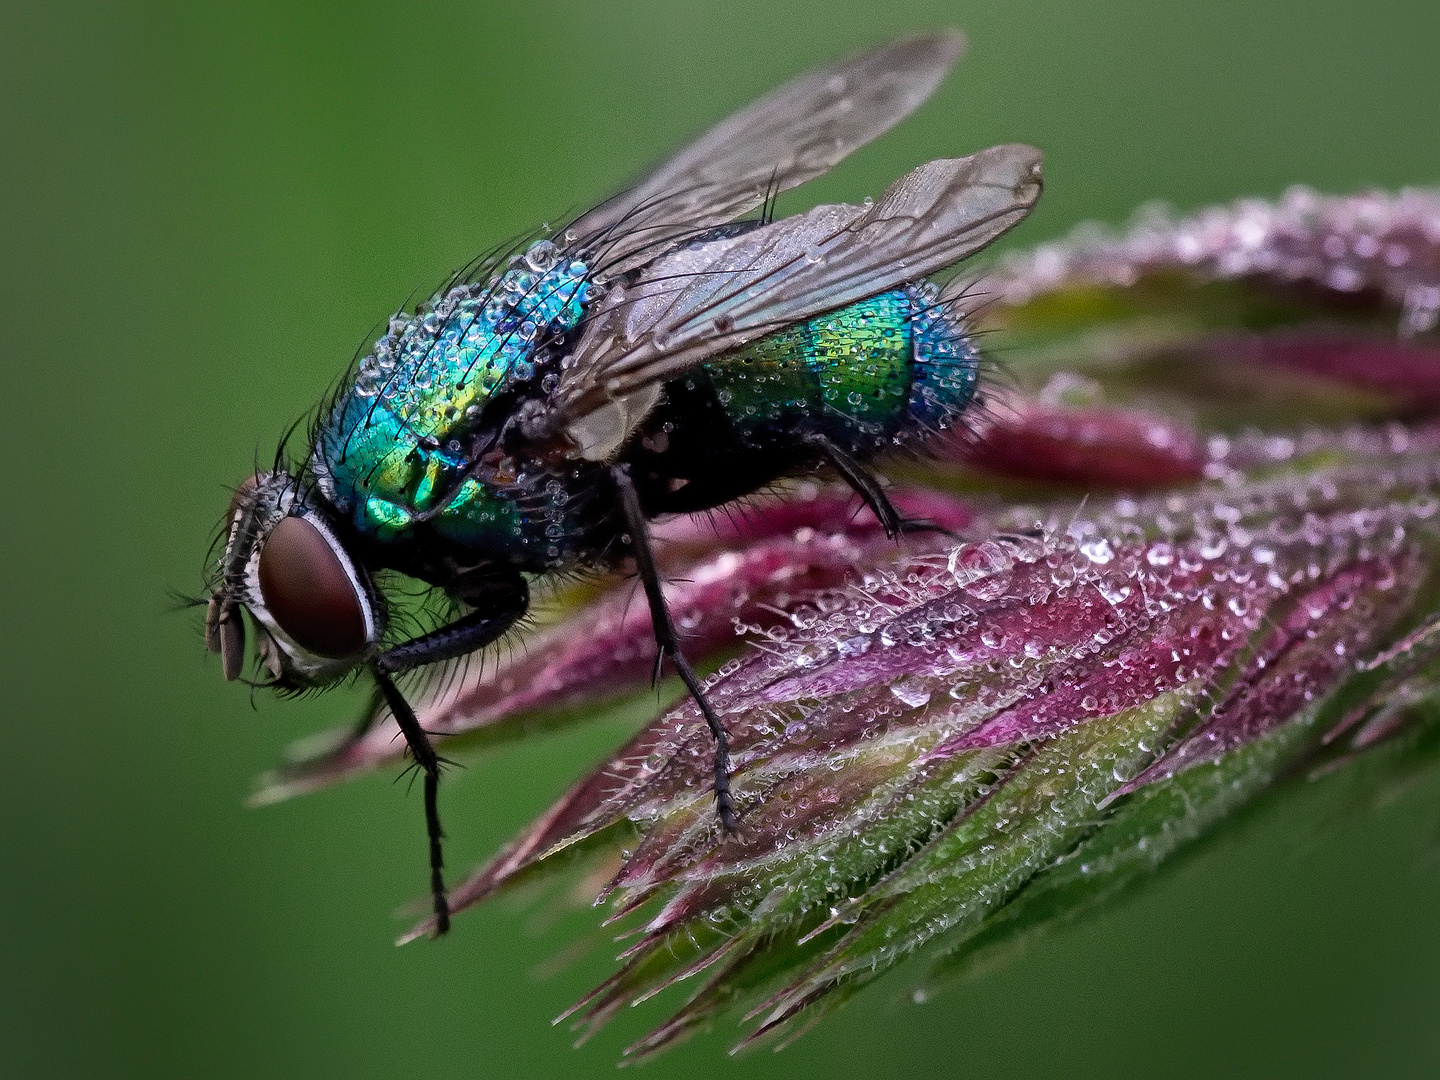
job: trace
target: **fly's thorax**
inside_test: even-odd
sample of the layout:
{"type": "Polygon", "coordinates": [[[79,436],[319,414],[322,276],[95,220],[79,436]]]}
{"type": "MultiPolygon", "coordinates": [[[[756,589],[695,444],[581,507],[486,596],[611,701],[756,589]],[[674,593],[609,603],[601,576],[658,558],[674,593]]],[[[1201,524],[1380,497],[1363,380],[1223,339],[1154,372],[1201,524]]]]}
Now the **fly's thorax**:
{"type": "Polygon", "coordinates": [[[226,521],[226,541],[207,614],[207,642],[212,651],[221,653],[227,679],[239,676],[244,662],[245,626],[242,615],[248,612],[260,660],[276,683],[289,687],[323,685],[344,676],[367,658],[378,645],[384,628],[384,607],[363,563],[352,553],[343,532],[316,491],[285,471],[257,474],[238,489],[226,521]]]}
{"type": "Polygon", "coordinates": [[[518,460],[494,450],[472,461],[443,449],[418,449],[415,454],[424,464],[403,505],[372,495],[363,499],[348,496],[324,475],[318,486],[337,517],[354,524],[354,531],[365,540],[368,561],[373,565],[394,569],[446,588],[448,567],[492,562],[530,573],[566,568],[583,556],[599,510],[596,492],[598,468],[590,463],[572,463],[557,467],[518,460]]]}
{"type": "Polygon", "coordinates": [[[424,523],[427,536],[457,555],[492,560],[522,571],[543,572],[568,568],[587,554],[597,522],[606,515],[606,505],[600,494],[599,467],[585,462],[554,468],[502,457],[483,463],[476,475],[467,478],[447,505],[424,523]]]}
{"type": "Polygon", "coordinates": [[[504,484],[471,479],[488,444],[485,433],[505,420],[494,412],[527,392],[540,393],[549,368],[557,364],[563,344],[582,318],[591,286],[587,264],[567,258],[550,242],[540,240],[484,284],[456,284],[412,315],[398,314],[322,418],[312,454],[311,471],[319,478],[327,498],[366,540],[385,545],[410,543],[422,522],[458,543],[491,550],[516,531],[523,511],[507,493],[504,484]]]}

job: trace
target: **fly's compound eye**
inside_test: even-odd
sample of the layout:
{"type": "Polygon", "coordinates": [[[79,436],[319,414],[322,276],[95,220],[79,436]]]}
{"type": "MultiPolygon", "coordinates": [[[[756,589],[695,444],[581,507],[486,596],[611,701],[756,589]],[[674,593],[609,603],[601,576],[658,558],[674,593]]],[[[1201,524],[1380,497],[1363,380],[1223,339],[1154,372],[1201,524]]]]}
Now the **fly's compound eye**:
{"type": "Polygon", "coordinates": [[[301,647],[323,658],[338,659],[355,655],[365,648],[367,641],[367,599],[337,551],[335,541],[317,525],[302,517],[290,516],[281,520],[268,535],[259,554],[258,579],[264,603],[275,623],[301,647]]]}

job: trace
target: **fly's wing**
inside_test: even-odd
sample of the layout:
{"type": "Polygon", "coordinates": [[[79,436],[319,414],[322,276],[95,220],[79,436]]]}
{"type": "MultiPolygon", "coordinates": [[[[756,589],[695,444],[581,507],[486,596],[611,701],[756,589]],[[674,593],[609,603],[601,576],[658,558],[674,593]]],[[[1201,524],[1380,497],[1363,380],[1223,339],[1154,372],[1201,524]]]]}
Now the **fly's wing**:
{"type": "Polygon", "coordinates": [[[964,38],[958,31],[950,30],[892,43],[799,78],[764,97],[718,125],[633,188],[585,214],[568,228],[580,249],[593,251],[592,261],[606,272],[619,273],[640,264],[667,242],[726,223],[761,204],[768,194],[787,190],[829,170],[851,152],[888,130],[928,98],[964,49],[964,38]]]}
{"type": "Polygon", "coordinates": [[[780,328],[925,277],[962,260],[1000,236],[1027,214],[1041,193],[1040,152],[1024,145],[1003,145],[966,158],[931,161],[900,178],[872,206],[826,205],[734,237],[675,251],[652,262],[633,286],[613,289],[586,328],[552,396],[547,428],[566,431],[582,457],[599,460],[614,452],[655,401],[661,384],[716,354],[780,328]]]}

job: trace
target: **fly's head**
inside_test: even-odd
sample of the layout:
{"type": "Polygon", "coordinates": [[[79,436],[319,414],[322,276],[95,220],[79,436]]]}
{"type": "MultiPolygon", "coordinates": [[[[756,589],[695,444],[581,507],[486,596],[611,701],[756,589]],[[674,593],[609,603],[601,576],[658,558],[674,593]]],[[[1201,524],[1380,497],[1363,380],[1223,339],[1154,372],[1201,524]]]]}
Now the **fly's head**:
{"type": "Polygon", "coordinates": [[[245,661],[246,629],[243,612],[248,612],[256,636],[258,658],[278,689],[294,690],[325,685],[345,676],[374,653],[383,630],[383,605],[365,566],[350,553],[313,494],[285,470],[253,475],[235,493],[225,523],[225,545],[218,569],[218,580],[207,606],[206,635],[208,649],[221,655],[225,678],[232,680],[240,676],[245,661]]]}

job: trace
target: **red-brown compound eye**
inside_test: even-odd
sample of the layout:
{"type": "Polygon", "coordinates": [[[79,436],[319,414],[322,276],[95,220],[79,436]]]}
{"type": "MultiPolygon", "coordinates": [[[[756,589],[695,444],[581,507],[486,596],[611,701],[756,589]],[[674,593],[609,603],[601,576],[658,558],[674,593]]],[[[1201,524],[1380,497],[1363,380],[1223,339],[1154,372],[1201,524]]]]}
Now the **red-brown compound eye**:
{"type": "Polygon", "coordinates": [[[303,518],[291,516],[280,520],[265,541],[259,557],[259,585],[264,602],[275,622],[300,646],[325,658],[344,658],[360,652],[366,645],[365,602],[327,537],[318,527],[303,518]]]}

